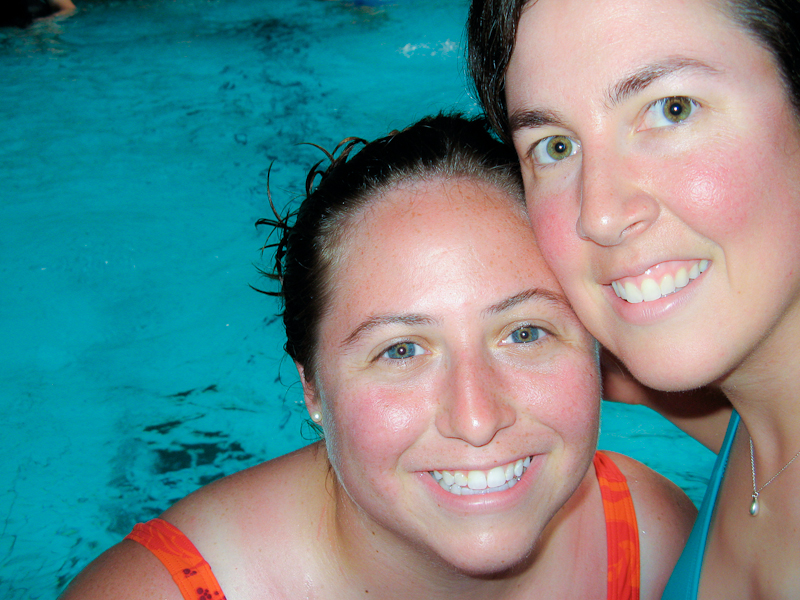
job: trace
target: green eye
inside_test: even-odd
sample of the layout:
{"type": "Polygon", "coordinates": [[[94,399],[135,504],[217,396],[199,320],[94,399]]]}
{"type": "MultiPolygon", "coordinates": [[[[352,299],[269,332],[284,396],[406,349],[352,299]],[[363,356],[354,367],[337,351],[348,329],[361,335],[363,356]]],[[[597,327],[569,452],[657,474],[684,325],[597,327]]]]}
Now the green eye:
{"type": "Polygon", "coordinates": [[[551,164],[560,161],[573,155],[579,150],[580,146],[578,142],[568,136],[560,135],[545,138],[539,141],[533,149],[532,154],[535,163],[540,165],[547,164],[551,164]]]}
{"type": "Polygon", "coordinates": [[[546,152],[553,160],[560,160],[571,155],[573,145],[570,139],[564,136],[555,136],[550,138],[546,145],[546,152]]]}
{"type": "Polygon", "coordinates": [[[676,96],[678,97],[669,97],[660,99],[650,104],[645,111],[643,126],[644,129],[650,129],[667,128],[682,124],[694,118],[698,112],[702,107],[697,101],[687,97],[676,96]]]}
{"type": "Polygon", "coordinates": [[[662,113],[667,120],[674,123],[679,123],[687,119],[692,113],[694,107],[693,103],[690,99],[683,97],[668,98],[663,100],[662,113]]]}

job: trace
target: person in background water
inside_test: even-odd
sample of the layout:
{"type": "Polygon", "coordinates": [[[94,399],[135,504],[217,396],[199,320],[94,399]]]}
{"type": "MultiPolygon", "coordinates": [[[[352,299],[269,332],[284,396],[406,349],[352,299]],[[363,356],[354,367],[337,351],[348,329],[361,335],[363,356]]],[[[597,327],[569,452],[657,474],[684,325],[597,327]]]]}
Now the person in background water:
{"type": "Polygon", "coordinates": [[[72,0],[4,0],[0,10],[0,27],[11,27],[26,28],[38,20],[50,18],[69,16],[76,8],[72,0]]]}
{"type": "Polygon", "coordinates": [[[297,365],[309,417],[323,432],[323,441],[212,483],[177,503],[158,519],[136,526],[131,536],[99,557],[69,587],[62,599],[126,598],[283,599],[495,599],[568,598],[629,600],[658,598],[697,511],[675,485],[628,457],[596,451],[600,398],[600,378],[596,343],[579,322],[536,247],[525,207],[519,168],[513,150],[492,138],[483,121],[438,115],[363,146],[361,140],[348,139],[331,155],[328,169],[314,168],[307,178],[307,195],[294,218],[262,220],[279,230],[274,278],[280,282],[288,353],[297,365]]]}
{"type": "MultiPolygon", "coordinates": [[[[473,0],[469,23],[469,55],[476,87],[491,121],[519,153],[533,227],[539,247],[583,323],[645,386],[664,391],[688,391],[710,385],[723,392],[735,411],[708,410],[710,417],[682,424],[720,452],[695,528],[663,597],[673,599],[797,598],[800,593],[800,514],[797,498],[800,487],[800,224],[800,3],[795,0],[689,0],[667,3],[651,0],[473,0]]],[[[654,393],[639,396],[669,414],[654,393]]]]}

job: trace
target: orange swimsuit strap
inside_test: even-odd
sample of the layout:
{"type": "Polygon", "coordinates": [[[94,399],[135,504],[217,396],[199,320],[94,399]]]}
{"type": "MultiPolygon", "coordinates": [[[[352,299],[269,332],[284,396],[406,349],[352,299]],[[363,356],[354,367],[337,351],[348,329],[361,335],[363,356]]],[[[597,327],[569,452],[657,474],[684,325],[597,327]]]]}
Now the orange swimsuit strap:
{"type": "Polygon", "coordinates": [[[638,527],[633,503],[626,479],[610,457],[601,452],[596,452],[594,460],[594,464],[601,493],[605,515],[608,558],[608,586],[607,599],[612,600],[638,600],[640,588],[640,555],[638,527]]]}
{"type": "Polygon", "coordinates": [[[136,541],[152,552],[165,566],[178,586],[185,600],[225,600],[225,597],[209,565],[189,539],[175,526],[161,519],[154,519],[146,523],[138,523],[126,538],[136,541]]]}

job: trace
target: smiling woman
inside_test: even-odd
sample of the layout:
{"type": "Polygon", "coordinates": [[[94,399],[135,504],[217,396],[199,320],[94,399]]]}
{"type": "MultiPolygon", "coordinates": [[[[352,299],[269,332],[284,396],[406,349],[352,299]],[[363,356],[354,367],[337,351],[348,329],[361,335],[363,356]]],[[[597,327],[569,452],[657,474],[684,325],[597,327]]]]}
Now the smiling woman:
{"type": "MultiPolygon", "coordinates": [[[[795,598],[800,585],[797,496],[800,474],[796,464],[800,434],[800,235],[800,3],[794,0],[689,0],[668,4],[655,0],[473,0],[471,16],[471,56],[476,84],[497,127],[515,144],[521,162],[532,225],[543,254],[583,323],[642,383],[664,392],[687,392],[710,385],[730,401],[727,412],[701,406],[710,394],[700,394],[700,407],[645,401],[670,417],[688,413],[730,417],[723,444],[724,425],[714,432],[720,452],[699,519],[663,598],[795,598]],[[568,40],[569,52],[551,40],[568,40]]],[[[682,422],[705,439],[720,419],[682,422]]],[[[636,398],[669,398],[645,392],[636,398]]]]}
{"type": "Polygon", "coordinates": [[[596,344],[578,320],[537,249],[523,202],[521,180],[513,153],[489,135],[483,122],[439,115],[356,149],[361,141],[346,141],[325,171],[311,170],[307,195],[293,221],[279,217],[269,220],[279,231],[275,278],[281,283],[288,352],[297,364],[309,416],[324,432],[324,441],[216,482],[187,497],[101,557],[67,590],[65,598],[171,598],[222,597],[222,590],[239,598],[350,598],[368,593],[376,598],[528,598],[532,596],[631,599],[658,598],[696,511],[677,487],[628,457],[596,452],[600,395],[596,344]]]}

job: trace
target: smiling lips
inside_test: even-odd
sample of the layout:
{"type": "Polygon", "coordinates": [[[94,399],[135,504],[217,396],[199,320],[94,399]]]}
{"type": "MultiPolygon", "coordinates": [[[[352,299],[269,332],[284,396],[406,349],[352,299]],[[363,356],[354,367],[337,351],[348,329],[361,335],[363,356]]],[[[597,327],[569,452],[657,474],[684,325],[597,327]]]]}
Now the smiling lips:
{"type": "Polygon", "coordinates": [[[696,260],[692,261],[674,261],[660,264],[648,270],[642,275],[635,277],[628,277],[613,281],[611,285],[616,295],[620,298],[630,303],[650,302],[667,296],[681,289],[700,276],[709,266],[709,260],[696,260]]]}
{"type": "Polygon", "coordinates": [[[530,464],[531,458],[527,457],[503,466],[495,467],[487,471],[475,470],[466,472],[462,471],[433,471],[429,472],[443,489],[455,495],[467,495],[493,493],[503,491],[512,487],[517,483],[530,464]]]}

